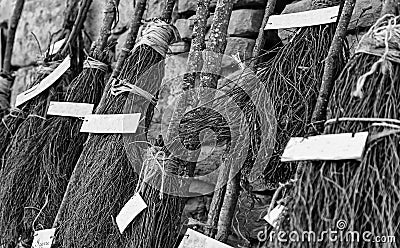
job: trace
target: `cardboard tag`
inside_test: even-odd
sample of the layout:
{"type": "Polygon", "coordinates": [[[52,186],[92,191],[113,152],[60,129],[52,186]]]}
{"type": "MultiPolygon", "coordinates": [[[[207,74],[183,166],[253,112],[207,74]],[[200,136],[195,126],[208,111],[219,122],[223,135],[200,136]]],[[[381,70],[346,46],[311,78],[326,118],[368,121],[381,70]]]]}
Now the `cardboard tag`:
{"type": "Polygon", "coordinates": [[[301,27],[312,26],[336,22],[338,17],[339,10],[339,6],[331,7],[313,10],[295,13],[286,14],[280,15],[274,15],[270,16],[267,24],[266,25],[265,30],[290,28],[301,27]]]}
{"type": "Polygon", "coordinates": [[[34,234],[34,240],[33,238],[32,248],[50,248],[53,242],[53,241],[55,234],[56,229],[54,228],[50,229],[48,229],[36,231],[34,234]]]}
{"type": "Polygon", "coordinates": [[[116,218],[116,222],[118,226],[120,233],[122,234],[123,232],[129,224],[133,221],[135,217],[145,209],[147,208],[147,205],[142,198],[139,193],[136,193],[124,206],[116,218]]]}
{"type": "Polygon", "coordinates": [[[99,115],[86,115],[81,128],[80,132],[95,133],[135,133],[139,124],[140,119],[141,115],[139,112],[134,114],[121,114],[99,115]]]}
{"type": "Polygon", "coordinates": [[[74,117],[83,117],[87,115],[92,114],[94,106],[94,104],[83,103],[67,102],[57,102],[51,101],[47,112],[47,115],[59,116],[74,117]]]}
{"type": "Polygon", "coordinates": [[[35,97],[47,89],[52,85],[69,69],[70,65],[70,58],[68,55],[61,64],[51,73],[38,84],[31,88],[23,92],[16,97],[16,107],[17,107],[35,97]]]}
{"type": "Polygon", "coordinates": [[[353,138],[353,133],[334,134],[314,136],[306,138],[298,137],[291,138],[282,156],[281,161],[283,162],[309,160],[361,160],[362,155],[365,147],[368,135],[368,132],[363,132],[359,133],[355,133],[353,138]]]}
{"type": "Polygon", "coordinates": [[[63,39],[58,41],[50,45],[49,49],[48,51],[49,55],[53,55],[57,53],[60,50],[64,43],[66,39],[66,38],[63,39]]]}
{"type": "Polygon", "coordinates": [[[282,213],[285,209],[285,206],[281,205],[279,205],[272,209],[270,213],[265,216],[264,218],[269,224],[275,228],[277,227],[279,219],[282,213]]]}
{"type": "Polygon", "coordinates": [[[232,248],[232,247],[219,241],[218,241],[198,232],[195,231],[191,229],[187,229],[187,230],[178,248],[232,248]]]}

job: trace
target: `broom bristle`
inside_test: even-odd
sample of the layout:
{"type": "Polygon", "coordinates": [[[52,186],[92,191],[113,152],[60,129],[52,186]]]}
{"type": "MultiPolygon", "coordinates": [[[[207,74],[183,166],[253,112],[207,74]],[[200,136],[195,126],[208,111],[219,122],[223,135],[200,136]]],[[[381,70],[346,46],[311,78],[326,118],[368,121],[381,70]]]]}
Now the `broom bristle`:
{"type": "MultiPolygon", "coordinates": [[[[79,133],[82,121],[76,118],[62,117],[53,117],[44,122],[44,127],[26,141],[34,147],[31,153],[24,156],[27,161],[34,160],[35,172],[29,173],[33,176],[36,183],[30,187],[34,188],[26,201],[31,208],[25,209],[23,221],[24,225],[24,231],[21,235],[23,240],[29,240],[32,238],[33,230],[37,230],[51,228],[73,169],[78,159],[83,148],[83,145],[87,138],[87,134],[79,133]],[[42,209],[42,211],[37,211],[37,209],[42,209]]],[[[79,102],[97,104],[100,100],[104,87],[106,71],[102,69],[89,68],[85,68],[81,74],[73,80],[67,92],[66,102],[79,102]]],[[[106,51],[101,56],[103,61],[108,61],[108,52],[106,51]]],[[[26,166],[23,162],[20,166],[26,166]]]]}
{"type": "MultiPolygon", "coordinates": [[[[265,179],[271,183],[286,182],[294,173],[296,166],[290,163],[284,164],[280,162],[280,158],[287,143],[291,137],[299,136],[303,136],[307,133],[314,105],[316,101],[322,79],[324,64],[324,60],[328,53],[331,42],[335,32],[336,24],[329,24],[317,26],[302,28],[293,38],[289,43],[285,45],[271,61],[267,64],[266,69],[260,72],[261,79],[265,84],[266,90],[269,94],[275,111],[275,115],[277,123],[277,136],[276,136],[274,152],[264,172],[265,179]]],[[[338,75],[345,63],[344,52],[338,60],[337,73],[338,75]]]]}
{"type": "MultiPolygon", "coordinates": [[[[348,224],[343,232],[358,232],[361,238],[359,243],[354,240],[346,240],[342,242],[333,242],[326,239],[317,244],[325,247],[377,247],[382,247],[382,243],[363,242],[361,234],[371,231],[372,237],[396,237],[396,243],[385,243],[391,247],[399,246],[400,202],[400,187],[397,183],[400,179],[400,148],[399,144],[400,136],[398,132],[393,133],[391,128],[379,127],[371,127],[371,122],[348,121],[333,123],[326,128],[326,133],[360,132],[370,130],[370,137],[361,163],[357,162],[321,162],[307,163],[292,196],[294,200],[289,209],[288,219],[283,226],[285,230],[300,232],[305,231],[313,231],[318,235],[327,230],[338,230],[338,221],[344,221],[348,224]]],[[[373,64],[378,61],[379,57],[366,54],[357,54],[349,62],[336,82],[333,94],[330,102],[331,118],[348,117],[353,118],[383,118],[400,119],[400,88],[397,84],[400,77],[400,65],[392,62],[389,71],[382,73],[380,68],[368,78],[363,87],[364,97],[360,99],[351,96],[359,78],[370,70],[373,64]]],[[[315,242],[307,242],[311,246],[316,244],[315,242]]],[[[301,247],[294,244],[290,247],[301,247]]]]}
{"type": "MultiPolygon", "coordinates": [[[[121,247],[125,240],[125,235],[120,235],[117,227],[113,221],[123,206],[133,195],[137,179],[137,171],[132,168],[125,152],[124,143],[120,134],[101,135],[91,134],[77,163],[76,168],[79,178],[78,184],[72,186],[72,195],[69,199],[65,213],[59,231],[59,242],[66,247],[84,246],[89,247],[121,247]]],[[[142,45],[133,51],[124,65],[120,79],[125,79],[133,84],[152,66],[161,61],[163,57],[148,45],[142,45]]],[[[104,103],[99,105],[96,114],[118,114],[123,112],[127,98],[126,94],[114,96],[108,91],[104,103]]],[[[161,80],[162,75],[152,75],[153,80],[161,80]]],[[[138,130],[144,130],[141,123],[138,130]]]]}
{"type": "MultiPolygon", "coordinates": [[[[0,227],[0,244],[16,245],[19,236],[24,230],[22,220],[24,212],[24,208],[32,208],[26,204],[28,197],[31,193],[34,186],[37,182],[34,175],[37,171],[35,169],[35,156],[38,150],[35,144],[28,142],[30,138],[36,135],[37,131],[43,127],[48,104],[50,98],[59,97],[58,90],[58,84],[62,85],[71,80],[70,73],[67,72],[51,87],[35,98],[32,102],[27,105],[28,111],[28,115],[18,127],[10,142],[3,157],[3,165],[0,174],[0,184],[2,189],[0,193],[0,223],[3,223],[0,227]]],[[[56,98],[55,100],[61,100],[56,98]]]]}

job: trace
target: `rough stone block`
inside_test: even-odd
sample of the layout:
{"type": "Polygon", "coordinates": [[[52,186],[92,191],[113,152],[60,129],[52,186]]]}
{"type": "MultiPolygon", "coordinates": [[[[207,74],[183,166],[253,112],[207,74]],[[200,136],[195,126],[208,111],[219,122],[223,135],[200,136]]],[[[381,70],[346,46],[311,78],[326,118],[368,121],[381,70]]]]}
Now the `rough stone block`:
{"type": "Polygon", "coordinates": [[[228,33],[230,36],[249,37],[256,37],[259,31],[263,19],[264,11],[265,10],[242,9],[238,10],[234,10],[232,13],[230,23],[228,29],[228,33]]]}

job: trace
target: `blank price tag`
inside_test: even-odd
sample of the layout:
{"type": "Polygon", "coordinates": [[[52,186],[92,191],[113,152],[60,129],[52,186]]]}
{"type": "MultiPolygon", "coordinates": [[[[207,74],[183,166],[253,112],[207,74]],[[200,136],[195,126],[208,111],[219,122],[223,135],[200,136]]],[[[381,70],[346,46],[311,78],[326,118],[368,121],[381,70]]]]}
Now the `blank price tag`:
{"type": "Polygon", "coordinates": [[[49,51],[49,55],[53,55],[57,53],[60,50],[66,39],[66,38],[63,39],[56,42],[51,45],[50,46],[49,51]]]}
{"type": "Polygon", "coordinates": [[[52,244],[54,237],[56,229],[54,228],[52,229],[48,229],[37,231],[34,233],[34,237],[32,245],[32,248],[50,248],[52,244]]]}
{"type": "Polygon", "coordinates": [[[263,218],[269,223],[269,224],[275,228],[277,227],[278,221],[283,211],[285,210],[285,206],[281,205],[279,205],[272,209],[272,211],[268,214],[263,218]]]}
{"type": "Polygon", "coordinates": [[[70,58],[68,55],[61,64],[51,73],[38,84],[31,88],[23,92],[16,97],[16,105],[17,107],[22,104],[30,100],[38,95],[47,89],[52,85],[69,69],[70,65],[70,58]]]}
{"type": "Polygon", "coordinates": [[[98,115],[97,114],[91,115],[86,115],[80,130],[80,132],[95,133],[135,133],[139,124],[141,113],[137,113],[135,114],[120,114],[98,115]]]}
{"type": "Polygon", "coordinates": [[[57,116],[76,117],[83,117],[87,115],[92,114],[94,106],[93,104],[84,103],[66,102],[55,102],[51,101],[48,110],[47,115],[57,116]]]}
{"type": "Polygon", "coordinates": [[[283,162],[309,160],[361,160],[362,154],[364,150],[368,135],[368,132],[363,132],[359,133],[354,133],[354,138],[352,133],[335,134],[314,136],[306,138],[298,137],[291,138],[282,156],[281,161],[283,162]]]}
{"type": "Polygon", "coordinates": [[[147,205],[142,198],[139,193],[136,193],[124,206],[116,218],[116,222],[118,226],[120,233],[122,234],[123,232],[129,224],[133,221],[135,217],[145,209],[147,208],[147,205]]]}
{"type": "Polygon", "coordinates": [[[187,229],[187,230],[183,238],[183,239],[178,248],[232,248],[232,247],[216,240],[209,237],[205,235],[195,231],[191,229],[187,229]]]}
{"type": "Polygon", "coordinates": [[[338,17],[339,10],[339,6],[330,7],[302,12],[294,13],[279,15],[274,15],[270,16],[267,24],[266,25],[265,30],[290,28],[301,27],[312,26],[336,22],[338,17]]]}

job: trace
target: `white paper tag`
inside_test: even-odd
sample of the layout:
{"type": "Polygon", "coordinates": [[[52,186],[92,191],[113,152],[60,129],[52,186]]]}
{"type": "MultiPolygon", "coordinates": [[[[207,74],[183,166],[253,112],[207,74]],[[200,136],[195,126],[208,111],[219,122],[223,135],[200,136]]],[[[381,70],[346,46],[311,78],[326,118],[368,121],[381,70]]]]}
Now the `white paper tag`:
{"type": "Polygon", "coordinates": [[[195,231],[191,229],[187,229],[187,230],[178,248],[232,248],[232,247],[228,245],[211,238],[205,235],[195,231]]]}
{"type": "Polygon", "coordinates": [[[36,231],[34,234],[34,240],[33,238],[32,248],[50,248],[52,244],[54,237],[56,229],[54,228],[50,229],[48,229],[36,231]]]}
{"type": "Polygon", "coordinates": [[[63,39],[58,41],[50,45],[49,49],[48,51],[49,55],[53,55],[57,53],[60,50],[66,39],[66,38],[63,39]]]}
{"type": "Polygon", "coordinates": [[[285,206],[281,205],[279,205],[272,209],[270,213],[265,216],[264,218],[269,224],[275,228],[277,227],[279,219],[282,213],[285,209],[285,206]]]}
{"type": "Polygon", "coordinates": [[[266,25],[265,30],[290,28],[301,27],[312,26],[336,22],[338,17],[339,10],[339,6],[331,7],[313,10],[295,13],[286,14],[278,15],[274,15],[270,16],[267,24],[266,25]]]}
{"type": "Polygon", "coordinates": [[[38,84],[31,88],[23,92],[16,97],[16,105],[17,107],[22,104],[30,100],[38,95],[47,89],[53,84],[69,69],[70,65],[70,58],[68,55],[61,64],[51,73],[38,84]]]}
{"type": "Polygon", "coordinates": [[[335,134],[312,136],[307,138],[297,137],[291,138],[282,156],[281,161],[283,162],[309,160],[361,160],[362,155],[364,150],[368,135],[368,132],[363,132],[359,133],[354,133],[354,138],[352,133],[335,134]]]}
{"type": "Polygon", "coordinates": [[[83,117],[87,115],[92,114],[94,106],[94,104],[83,103],[69,102],[57,102],[51,101],[48,110],[47,115],[57,116],[76,117],[83,117]]]}
{"type": "Polygon", "coordinates": [[[135,133],[139,124],[141,113],[136,113],[134,114],[119,114],[99,115],[95,114],[93,115],[86,115],[80,130],[80,132],[95,133],[135,133]]]}
{"type": "Polygon", "coordinates": [[[119,213],[116,218],[116,222],[118,226],[120,233],[122,234],[123,232],[129,224],[133,221],[135,217],[145,209],[147,208],[147,205],[142,198],[139,193],[136,193],[124,206],[119,213]]]}

